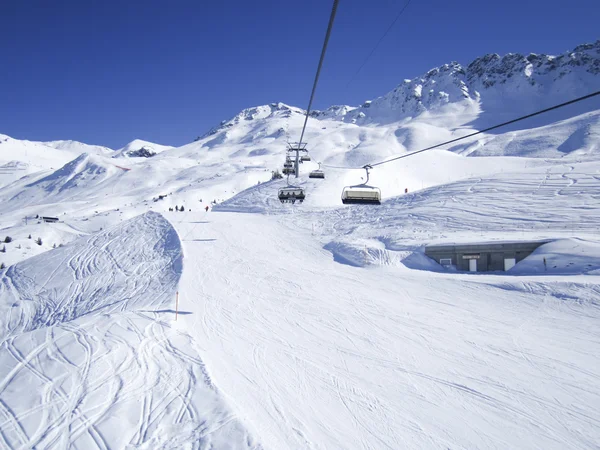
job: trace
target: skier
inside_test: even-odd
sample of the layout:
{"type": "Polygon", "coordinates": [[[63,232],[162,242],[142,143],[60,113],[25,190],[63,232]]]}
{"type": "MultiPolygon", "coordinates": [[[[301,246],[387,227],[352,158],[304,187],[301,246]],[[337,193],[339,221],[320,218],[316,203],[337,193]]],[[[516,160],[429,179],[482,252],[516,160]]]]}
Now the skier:
{"type": "Polygon", "coordinates": [[[208,204],[205,208],[205,211],[208,212],[209,208],[208,204]]]}

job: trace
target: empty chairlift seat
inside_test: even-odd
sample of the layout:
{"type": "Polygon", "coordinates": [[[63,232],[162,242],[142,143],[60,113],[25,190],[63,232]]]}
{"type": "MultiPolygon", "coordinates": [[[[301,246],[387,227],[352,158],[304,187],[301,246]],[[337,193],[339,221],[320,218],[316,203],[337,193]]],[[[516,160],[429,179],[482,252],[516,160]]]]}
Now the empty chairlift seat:
{"type": "Polygon", "coordinates": [[[325,174],[323,171],[319,170],[314,170],[309,173],[309,178],[325,179],[325,174]]]}
{"type": "Polygon", "coordinates": [[[303,162],[311,161],[311,157],[307,155],[304,155],[300,157],[300,161],[303,162]]]}
{"type": "Polygon", "coordinates": [[[304,189],[299,187],[289,186],[284,188],[279,189],[278,196],[279,200],[283,203],[294,203],[297,201],[301,203],[305,200],[305,194],[304,189]]]}
{"type": "Polygon", "coordinates": [[[379,205],[381,202],[381,192],[379,188],[365,185],[359,185],[355,186],[348,186],[343,189],[342,194],[342,200],[343,204],[375,204],[379,205]]]}

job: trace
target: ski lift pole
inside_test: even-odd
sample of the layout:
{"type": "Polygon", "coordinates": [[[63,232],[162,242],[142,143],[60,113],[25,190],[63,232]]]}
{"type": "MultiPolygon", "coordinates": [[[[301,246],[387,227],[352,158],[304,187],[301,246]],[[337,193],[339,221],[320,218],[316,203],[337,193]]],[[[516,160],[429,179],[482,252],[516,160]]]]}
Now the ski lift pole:
{"type": "Polygon", "coordinates": [[[298,178],[299,176],[299,154],[300,150],[299,145],[296,149],[295,168],[295,178],[298,178]]]}
{"type": "Polygon", "coordinates": [[[366,180],[364,184],[368,184],[369,180],[369,170],[372,169],[372,166],[367,164],[368,165],[363,166],[363,167],[366,171],[366,180]]]}

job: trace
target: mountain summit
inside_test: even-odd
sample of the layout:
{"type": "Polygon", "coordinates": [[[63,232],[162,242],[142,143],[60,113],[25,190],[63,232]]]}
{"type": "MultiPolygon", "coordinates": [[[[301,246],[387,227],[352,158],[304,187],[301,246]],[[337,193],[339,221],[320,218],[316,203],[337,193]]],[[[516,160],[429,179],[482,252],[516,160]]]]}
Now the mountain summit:
{"type": "MultiPolygon", "coordinates": [[[[507,114],[514,116],[522,112],[546,107],[572,99],[600,89],[600,39],[594,43],[583,44],[558,56],[531,53],[527,55],[512,53],[501,56],[497,54],[488,54],[474,60],[465,66],[454,61],[432,69],[420,76],[410,79],[406,79],[390,92],[373,100],[366,101],[361,106],[336,105],[322,111],[311,111],[311,118],[330,119],[359,124],[385,124],[416,117],[426,112],[443,112],[448,104],[471,110],[476,114],[483,112],[503,116],[507,114]]],[[[305,110],[280,103],[244,109],[232,119],[222,121],[220,125],[210,130],[203,138],[225,129],[229,129],[243,122],[274,117],[289,117],[296,114],[305,114],[305,110]]]]}

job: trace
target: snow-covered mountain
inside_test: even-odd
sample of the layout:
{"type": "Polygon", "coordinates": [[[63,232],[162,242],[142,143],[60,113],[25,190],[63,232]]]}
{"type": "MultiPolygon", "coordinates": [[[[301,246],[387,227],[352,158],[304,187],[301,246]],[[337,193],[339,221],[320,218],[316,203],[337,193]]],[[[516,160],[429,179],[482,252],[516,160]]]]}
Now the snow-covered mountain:
{"type": "Polygon", "coordinates": [[[57,141],[53,141],[39,142],[39,144],[61,150],[65,150],[75,154],[87,153],[102,156],[111,156],[115,151],[107,147],[95,145],[91,145],[71,140],[59,140],[57,141]]]}
{"type": "MultiPolygon", "coordinates": [[[[358,107],[333,106],[324,111],[312,111],[306,138],[312,151],[324,164],[358,166],[407,151],[412,151],[450,139],[566,101],[600,90],[600,41],[583,45],[557,56],[534,54],[485,55],[464,66],[455,62],[443,65],[415,78],[406,80],[388,93],[358,107]]],[[[544,157],[559,157],[574,151],[584,155],[597,150],[593,138],[599,130],[600,99],[596,97],[576,105],[535,118],[454,146],[450,149],[461,154],[475,156],[505,154],[544,157]],[[511,146],[506,148],[506,136],[510,136],[511,146]]],[[[246,109],[208,132],[199,142],[207,148],[254,144],[258,150],[283,136],[289,141],[298,140],[304,110],[279,103],[246,109]]]]}
{"type": "Polygon", "coordinates": [[[300,165],[300,176],[289,180],[307,190],[304,204],[280,204],[276,193],[288,180],[271,180],[272,172],[283,165],[287,143],[298,139],[305,111],[280,103],[248,108],[187,145],[173,148],[137,140],[116,151],[70,141],[30,142],[0,136],[0,368],[0,448],[230,448],[253,449],[344,448],[593,448],[599,440],[599,384],[600,250],[597,233],[600,204],[600,106],[596,99],[558,114],[373,168],[369,183],[382,188],[382,206],[341,205],[341,188],[365,181],[364,165],[432,145],[600,88],[597,42],[558,56],[487,55],[464,67],[454,62],[402,83],[390,93],[357,107],[337,106],[311,114],[305,135],[311,160],[300,165]],[[424,255],[425,244],[523,241],[548,241],[507,272],[473,274],[448,270],[424,255]],[[321,161],[326,179],[307,178],[321,161]]]}
{"type": "Polygon", "coordinates": [[[172,147],[158,144],[138,139],[136,139],[127,144],[126,146],[114,152],[113,157],[142,158],[148,158],[169,149],[174,148],[172,147]]]}
{"type": "Polygon", "coordinates": [[[360,123],[383,123],[416,117],[426,112],[433,112],[451,104],[463,104],[465,108],[479,106],[481,111],[496,116],[510,114],[516,116],[586,95],[599,89],[598,76],[600,72],[600,40],[592,44],[579,45],[572,50],[557,56],[538,54],[523,55],[510,53],[506,55],[489,54],[479,58],[464,66],[456,62],[449,63],[433,69],[421,76],[405,80],[392,91],[357,108],[335,106],[323,112],[314,112],[313,117],[338,117],[342,120],[360,123]]]}

